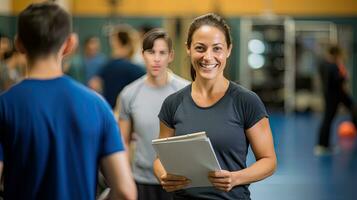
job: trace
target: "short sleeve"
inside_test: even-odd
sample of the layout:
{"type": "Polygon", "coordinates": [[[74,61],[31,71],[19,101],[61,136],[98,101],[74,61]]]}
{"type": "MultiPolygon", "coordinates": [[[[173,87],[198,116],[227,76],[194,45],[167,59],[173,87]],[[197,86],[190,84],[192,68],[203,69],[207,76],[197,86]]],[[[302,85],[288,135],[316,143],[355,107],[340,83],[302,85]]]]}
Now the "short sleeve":
{"type": "Polygon", "coordinates": [[[108,105],[105,106],[103,121],[104,120],[103,132],[102,133],[101,142],[100,157],[104,157],[105,156],[119,151],[123,151],[124,147],[120,131],[116,122],[113,114],[108,105]]]}
{"type": "Polygon", "coordinates": [[[117,101],[119,117],[118,119],[129,120],[130,118],[130,112],[131,114],[130,105],[130,100],[127,94],[125,88],[120,94],[117,101]]]}
{"type": "Polygon", "coordinates": [[[244,129],[248,129],[255,125],[255,124],[263,118],[268,116],[266,109],[263,103],[256,93],[252,92],[253,91],[248,91],[244,99],[243,105],[243,109],[244,129]]]}
{"type": "Polygon", "coordinates": [[[167,126],[171,128],[174,128],[174,123],[173,121],[175,109],[172,104],[173,104],[173,95],[169,95],[164,101],[161,107],[161,109],[158,115],[159,118],[161,122],[165,124],[167,126]]]}

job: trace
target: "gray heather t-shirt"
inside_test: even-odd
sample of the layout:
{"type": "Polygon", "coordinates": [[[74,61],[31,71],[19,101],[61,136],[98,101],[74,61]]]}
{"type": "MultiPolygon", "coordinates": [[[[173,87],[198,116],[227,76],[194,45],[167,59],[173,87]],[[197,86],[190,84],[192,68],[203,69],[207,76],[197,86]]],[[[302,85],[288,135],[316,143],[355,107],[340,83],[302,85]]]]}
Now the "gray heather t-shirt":
{"type": "MultiPolygon", "coordinates": [[[[245,130],[250,128],[261,119],[268,116],[265,108],[259,97],[254,93],[233,82],[230,82],[228,89],[223,97],[216,103],[209,107],[199,107],[193,100],[191,94],[191,85],[188,86],[166,98],[159,114],[159,119],[169,127],[175,129],[175,135],[182,135],[196,132],[205,131],[207,135],[210,139],[218,160],[222,169],[230,171],[237,171],[246,168],[246,159],[249,143],[245,134],[245,130]]],[[[175,198],[196,199],[250,199],[249,185],[235,187],[229,192],[224,192],[213,187],[200,187],[181,190],[175,192],[175,198]]]]}
{"type": "Polygon", "coordinates": [[[159,88],[150,86],[145,81],[147,77],[146,75],[133,82],[125,87],[119,96],[120,108],[119,119],[131,120],[133,126],[133,130],[136,134],[136,146],[134,155],[133,170],[134,177],[137,182],[147,184],[159,184],[153,173],[153,162],[156,157],[156,154],[152,146],[151,141],[158,138],[159,134],[159,119],[157,117],[164,99],[169,95],[181,89],[190,83],[188,81],[170,73],[169,76],[169,84],[159,88]]]}

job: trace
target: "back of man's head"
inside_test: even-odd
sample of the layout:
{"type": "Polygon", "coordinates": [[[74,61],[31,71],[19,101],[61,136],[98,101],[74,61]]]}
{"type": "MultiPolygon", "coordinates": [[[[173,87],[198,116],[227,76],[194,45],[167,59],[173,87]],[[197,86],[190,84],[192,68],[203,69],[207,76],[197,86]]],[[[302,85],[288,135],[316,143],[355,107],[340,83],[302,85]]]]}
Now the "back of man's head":
{"type": "Polygon", "coordinates": [[[22,45],[26,53],[28,58],[31,60],[37,59],[41,57],[45,57],[52,54],[56,54],[70,34],[72,30],[71,29],[71,20],[70,15],[59,6],[53,3],[45,2],[46,3],[33,4],[29,5],[26,9],[21,12],[18,19],[18,40],[22,45]]]}

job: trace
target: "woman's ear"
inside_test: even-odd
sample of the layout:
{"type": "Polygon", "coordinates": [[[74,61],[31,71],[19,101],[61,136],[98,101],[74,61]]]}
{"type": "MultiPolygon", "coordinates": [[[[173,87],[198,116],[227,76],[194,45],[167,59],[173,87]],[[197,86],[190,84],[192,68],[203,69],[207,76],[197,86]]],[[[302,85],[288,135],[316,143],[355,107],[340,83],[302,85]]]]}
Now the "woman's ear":
{"type": "Polygon", "coordinates": [[[71,33],[69,37],[66,40],[64,44],[64,49],[62,55],[65,56],[71,53],[77,48],[78,44],[78,38],[77,34],[73,33],[71,33]]]}
{"type": "Polygon", "coordinates": [[[17,35],[15,37],[15,48],[21,53],[26,54],[26,50],[23,45],[21,41],[17,35]]]}
{"type": "Polygon", "coordinates": [[[231,53],[232,47],[234,45],[230,44],[229,49],[228,47],[227,57],[228,59],[231,53]]]}
{"type": "Polygon", "coordinates": [[[187,55],[190,56],[190,48],[187,43],[188,42],[185,42],[186,50],[187,55]]]}

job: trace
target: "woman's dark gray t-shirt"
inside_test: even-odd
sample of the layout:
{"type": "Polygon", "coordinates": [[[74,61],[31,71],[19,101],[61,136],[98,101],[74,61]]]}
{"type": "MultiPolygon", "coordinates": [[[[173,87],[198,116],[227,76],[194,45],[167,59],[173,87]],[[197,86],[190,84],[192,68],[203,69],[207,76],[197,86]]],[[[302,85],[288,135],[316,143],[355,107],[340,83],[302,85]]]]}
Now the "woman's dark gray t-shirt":
{"type": "MultiPolygon", "coordinates": [[[[218,160],[222,169],[230,171],[237,171],[246,168],[246,159],[249,143],[245,134],[245,130],[248,129],[264,117],[268,117],[265,107],[259,97],[254,93],[231,81],[225,94],[220,100],[210,107],[199,107],[193,100],[191,94],[191,84],[166,98],[158,115],[160,120],[169,127],[175,129],[175,135],[183,135],[196,132],[205,131],[207,135],[210,139],[218,160]]],[[[249,185],[235,187],[229,192],[225,192],[212,187],[192,188],[176,191],[173,195],[178,198],[193,199],[250,199],[249,185]]]]}

